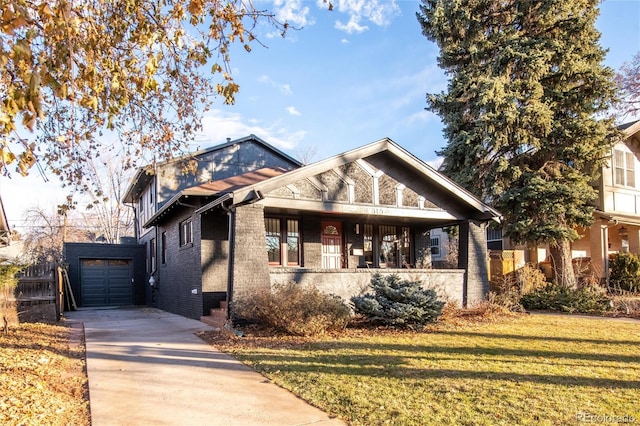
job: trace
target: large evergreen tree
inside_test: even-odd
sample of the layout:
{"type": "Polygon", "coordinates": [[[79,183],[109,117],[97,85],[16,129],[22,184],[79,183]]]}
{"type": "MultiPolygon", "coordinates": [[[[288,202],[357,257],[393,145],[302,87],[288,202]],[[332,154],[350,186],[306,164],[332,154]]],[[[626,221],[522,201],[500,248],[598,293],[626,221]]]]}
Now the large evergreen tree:
{"type": "Polygon", "coordinates": [[[443,172],[504,212],[505,234],[517,243],[549,243],[558,280],[569,287],[576,283],[571,265],[570,242],[578,238],[575,226],[588,226],[591,222],[596,191],[590,186],[609,152],[616,133],[612,119],[602,118],[616,97],[613,69],[601,65],[606,53],[598,43],[600,33],[593,27],[598,14],[598,0],[423,0],[417,15],[425,36],[440,47],[439,65],[449,76],[447,92],[427,95],[428,108],[441,116],[448,144],[438,153],[444,157],[443,172]]]}

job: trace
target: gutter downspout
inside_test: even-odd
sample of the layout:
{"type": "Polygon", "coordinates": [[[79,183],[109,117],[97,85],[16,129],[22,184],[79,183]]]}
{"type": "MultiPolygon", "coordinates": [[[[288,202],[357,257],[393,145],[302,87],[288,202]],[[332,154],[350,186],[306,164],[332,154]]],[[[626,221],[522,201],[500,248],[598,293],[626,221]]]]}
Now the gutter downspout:
{"type": "Polygon", "coordinates": [[[227,278],[227,305],[226,320],[230,319],[231,306],[233,297],[233,278],[234,274],[235,244],[235,234],[234,230],[236,218],[235,217],[235,207],[231,203],[228,207],[223,201],[220,205],[227,214],[228,216],[228,242],[229,248],[227,278]]]}

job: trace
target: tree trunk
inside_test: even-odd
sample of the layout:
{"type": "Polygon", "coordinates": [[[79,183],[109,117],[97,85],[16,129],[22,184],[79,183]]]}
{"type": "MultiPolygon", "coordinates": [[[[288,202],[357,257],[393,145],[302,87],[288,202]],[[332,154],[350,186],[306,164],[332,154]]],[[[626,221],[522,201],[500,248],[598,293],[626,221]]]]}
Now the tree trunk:
{"type": "Polygon", "coordinates": [[[577,288],[577,280],[572,266],[571,249],[570,242],[566,240],[554,245],[550,245],[550,252],[555,279],[561,285],[568,288],[577,288]]]}

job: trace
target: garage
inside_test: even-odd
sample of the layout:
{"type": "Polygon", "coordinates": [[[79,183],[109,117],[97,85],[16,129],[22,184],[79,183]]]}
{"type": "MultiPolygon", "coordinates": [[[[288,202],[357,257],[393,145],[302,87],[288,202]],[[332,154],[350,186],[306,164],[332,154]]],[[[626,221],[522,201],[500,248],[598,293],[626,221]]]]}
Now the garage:
{"type": "Polygon", "coordinates": [[[68,265],[68,273],[72,291],[78,307],[88,307],[92,308],[134,305],[144,305],[150,293],[145,257],[146,248],[142,245],[132,244],[69,243],[64,243],[64,255],[65,261],[68,265]]]}
{"type": "Polygon", "coordinates": [[[81,306],[86,307],[131,305],[133,302],[133,279],[132,262],[127,259],[81,259],[80,265],[81,267],[81,306]]]}

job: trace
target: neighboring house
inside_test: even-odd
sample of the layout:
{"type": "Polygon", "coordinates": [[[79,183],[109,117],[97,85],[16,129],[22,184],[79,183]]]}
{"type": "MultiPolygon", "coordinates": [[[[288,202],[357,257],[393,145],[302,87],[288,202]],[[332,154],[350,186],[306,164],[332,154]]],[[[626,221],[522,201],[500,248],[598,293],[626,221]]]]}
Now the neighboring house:
{"type": "MultiPolygon", "coordinates": [[[[624,135],[624,140],[614,145],[610,156],[594,186],[599,193],[595,203],[594,224],[589,228],[577,230],[581,238],[571,244],[574,265],[599,281],[605,280],[608,276],[608,262],[610,255],[621,252],[640,253],[640,174],[640,120],[619,126],[624,135]]],[[[534,246],[527,248],[513,245],[507,238],[503,239],[499,228],[490,227],[488,231],[489,250],[522,250],[525,262],[537,264],[541,262],[546,274],[551,274],[552,266],[548,257],[548,250],[543,246],[534,246]]]]}
{"type": "Polygon", "coordinates": [[[574,258],[590,258],[593,271],[596,277],[601,279],[608,277],[608,260],[610,255],[620,252],[640,253],[640,174],[640,120],[618,127],[624,134],[624,140],[614,146],[608,161],[595,185],[598,192],[593,225],[588,229],[578,230],[583,237],[572,244],[572,254],[574,258]]]}
{"type": "Polygon", "coordinates": [[[135,205],[139,243],[146,246],[148,275],[154,286],[148,286],[147,300],[162,309],[196,319],[226,300],[279,283],[292,282],[315,285],[322,290],[347,298],[363,291],[374,272],[395,273],[422,278],[458,304],[472,304],[484,299],[488,288],[486,240],[486,223],[499,217],[497,212],[387,138],[322,161],[305,166],[255,136],[251,135],[182,158],[139,170],[125,195],[125,202],[135,205]],[[452,225],[460,225],[459,269],[434,271],[431,262],[433,242],[429,230],[452,225]],[[193,172],[184,171],[186,164],[193,172]]]}

